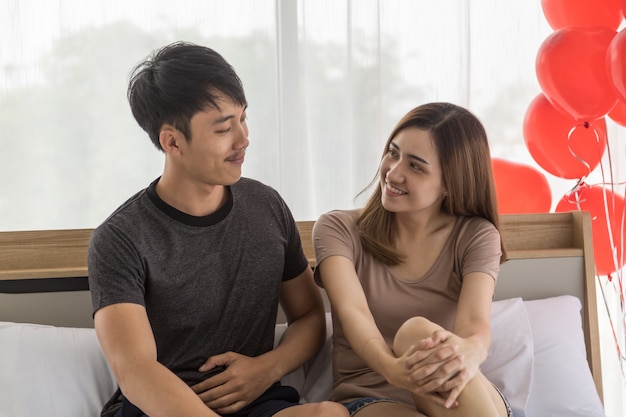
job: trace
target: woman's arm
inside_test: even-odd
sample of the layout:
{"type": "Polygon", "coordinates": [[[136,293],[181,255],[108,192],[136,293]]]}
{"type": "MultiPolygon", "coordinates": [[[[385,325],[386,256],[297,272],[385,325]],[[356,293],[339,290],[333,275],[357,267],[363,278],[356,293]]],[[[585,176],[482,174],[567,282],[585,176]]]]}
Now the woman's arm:
{"type": "Polygon", "coordinates": [[[458,350],[458,357],[420,381],[417,393],[430,393],[434,392],[447,393],[445,404],[452,404],[470,380],[480,372],[479,367],[486,358],[491,339],[490,320],[490,312],[495,283],[494,279],[486,273],[474,272],[466,275],[464,279],[452,332],[441,331],[442,334],[434,334],[433,339],[447,339],[441,346],[452,344],[456,345],[458,350]]]}
{"type": "Polygon", "coordinates": [[[318,266],[321,279],[335,314],[341,323],[346,337],[356,354],[372,369],[380,374],[391,384],[407,389],[413,388],[409,383],[410,369],[406,362],[409,352],[401,357],[397,357],[385,341],[377,326],[368,306],[367,301],[354,267],[350,259],[342,256],[330,256],[322,261],[318,266]]]}
{"type": "Polygon", "coordinates": [[[467,354],[472,349],[472,356],[475,362],[475,369],[486,359],[487,353],[491,340],[490,314],[495,285],[495,280],[486,273],[474,272],[466,275],[463,279],[463,284],[458,302],[457,312],[452,331],[452,332],[466,341],[467,354]]]}

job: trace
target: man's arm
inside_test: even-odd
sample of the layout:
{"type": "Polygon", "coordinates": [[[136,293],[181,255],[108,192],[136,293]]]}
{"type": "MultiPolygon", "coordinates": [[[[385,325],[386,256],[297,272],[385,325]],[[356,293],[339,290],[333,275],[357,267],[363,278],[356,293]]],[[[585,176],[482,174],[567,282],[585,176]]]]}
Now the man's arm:
{"type": "Polygon", "coordinates": [[[167,416],[218,416],[210,410],[182,380],[156,360],[157,356],[155,340],[144,307],[138,304],[122,303],[107,306],[100,309],[95,313],[94,320],[96,332],[104,353],[122,392],[129,401],[138,407],[146,414],[152,417],[167,416]]]}
{"type": "Polygon", "coordinates": [[[298,278],[282,283],[281,296],[281,306],[289,325],[276,348],[267,354],[272,360],[279,371],[281,378],[301,366],[316,354],[324,343],[326,334],[325,313],[324,305],[319,287],[315,284],[311,268],[307,268],[298,278]]]}

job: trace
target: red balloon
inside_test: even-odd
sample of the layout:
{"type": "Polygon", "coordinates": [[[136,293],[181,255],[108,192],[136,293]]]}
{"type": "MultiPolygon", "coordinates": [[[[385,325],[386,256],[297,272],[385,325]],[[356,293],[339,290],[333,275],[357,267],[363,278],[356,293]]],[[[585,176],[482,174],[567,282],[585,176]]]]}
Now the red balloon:
{"type": "Polygon", "coordinates": [[[530,166],[497,158],[492,158],[492,163],[498,207],[498,212],[502,214],[525,213],[547,213],[551,210],[552,199],[550,186],[545,176],[541,172],[530,166]]]}
{"type": "Polygon", "coordinates": [[[606,66],[609,80],[619,98],[626,101],[626,29],[623,29],[613,38],[608,47],[606,55],[606,66]]]}
{"type": "Polygon", "coordinates": [[[596,168],[604,154],[607,144],[606,121],[602,118],[586,124],[577,122],[571,117],[555,109],[543,94],[539,93],[528,107],[523,123],[523,135],[526,146],[534,160],[546,171],[560,178],[573,179],[580,179],[586,176],[596,168]]]}
{"type": "Polygon", "coordinates": [[[622,5],[620,0],[576,0],[575,3],[571,0],[541,0],[542,9],[547,21],[554,30],[569,26],[581,27],[590,26],[604,26],[616,30],[620,25],[622,18],[622,5]]]}
{"type": "Polygon", "coordinates": [[[568,114],[578,121],[587,121],[597,119],[604,116],[612,109],[616,102],[617,96],[609,79],[606,66],[608,48],[616,34],[614,30],[604,27],[566,27],[553,32],[542,44],[539,49],[536,61],[536,70],[539,83],[543,91],[555,108],[568,114]]]}
{"type": "Polygon", "coordinates": [[[591,186],[583,184],[581,187],[569,194],[562,197],[554,211],[560,212],[575,211],[589,211],[592,219],[592,233],[596,270],[598,275],[608,275],[623,267],[625,258],[622,252],[623,244],[624,224],[623,220],[624,210],[624,199],[607,188],[600,185],[591,186]]]}
{"type": "Polygon", "coordinates": [[[626,127],[626,102],[622,101],[623,100],[618,100],[618,102],[612,110],[608,114],[609,118],[619,125],[626,127]]]}

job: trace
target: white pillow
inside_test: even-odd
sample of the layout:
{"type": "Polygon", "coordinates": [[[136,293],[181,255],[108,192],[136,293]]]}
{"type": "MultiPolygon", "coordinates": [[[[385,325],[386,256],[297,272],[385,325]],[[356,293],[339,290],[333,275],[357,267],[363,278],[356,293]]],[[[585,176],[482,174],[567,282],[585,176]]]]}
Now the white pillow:
{"type": "Polygon", "coordinates": [[[485,376],[505,394],[511,406],[515,417],[525,417],[527,403],[530,397],[533,366],[533,338],[527,312],[521,297],[492,302],[491,316],[492,338],[486,361],[481,365],[481,370],[485,376]]]}
{"type": "Polygon", "coordinates": [[[103,405],[112,395],[116,388],[116,383],[103,355],[93,329],[69,328],[6,322],[0,322],[0,394],[0,415],[5,416],[36,417],[82,417],[99,416],[103,405]]]}
{"type": "Polygon", "coordinates": [[[530,417],[606,417],[587,362],[582,324],[580,299],[573,296],[560,296],[525,302],[533,334],[534,350],[533,381],[526,414],[530,417]]]}

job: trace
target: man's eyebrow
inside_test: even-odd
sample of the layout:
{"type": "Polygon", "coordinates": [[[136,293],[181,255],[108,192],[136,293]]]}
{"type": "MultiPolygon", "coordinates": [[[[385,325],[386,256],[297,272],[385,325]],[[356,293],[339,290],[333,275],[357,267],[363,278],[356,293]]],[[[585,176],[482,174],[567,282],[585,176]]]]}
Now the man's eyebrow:
{"type": "MultiPolygon", "coordinates": [[[[429,162],[422,158],[418,156],[410,154],[407,155],[407,156],[412,159],[416,160],[426,165],[429,165],[429,162]]],[[[399,151],[400,149],[398,145],[392,141],[390,144],[390,146],[399,151]]]]}
{"type": "MultiPolygon", "coordinates": [[[[226,115],[221,117],[217,119],[213,122],[213,125],[221,124],[235,117],[235,115],[231,115],[226,115]]],[[[244,113],[247,109],[247,104],[243,110],[244,113]]]]}
{"type": "Polygon", "coordinates": [[[216,125],[221,124],[235,117],[234,115],[226,115],[221,117],[220,117],[215,120],[214,119],[213,125],[216,125]]]}

